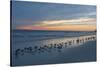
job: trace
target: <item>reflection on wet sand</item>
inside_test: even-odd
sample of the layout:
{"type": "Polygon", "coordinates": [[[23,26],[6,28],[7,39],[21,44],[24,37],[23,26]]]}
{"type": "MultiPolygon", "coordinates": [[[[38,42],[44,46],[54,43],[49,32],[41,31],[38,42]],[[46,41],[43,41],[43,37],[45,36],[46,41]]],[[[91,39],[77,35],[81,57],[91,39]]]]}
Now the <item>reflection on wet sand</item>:
{"type": "Polygon", "coordinates": [[[17,48],[14,52],[14,55],[17,57],[22,56],[28,53],[29,54],[35,55],[37,53],[41,53],[48,52],[48,53],[53,51],[55,49],[59,52],[61,52],[61,49],[66,48],[66,49],[69,48],[76,47],[83,44],[84,43],[90,41],[96,40],[96,35],[90,35],[86,36],[75,37],[67,38],[61,38],[57,39],[47,40],[41,42],[42,45],[38,46],[40,45],[36,46],[38,45],[26,47],[21,48],[17,48]]]}

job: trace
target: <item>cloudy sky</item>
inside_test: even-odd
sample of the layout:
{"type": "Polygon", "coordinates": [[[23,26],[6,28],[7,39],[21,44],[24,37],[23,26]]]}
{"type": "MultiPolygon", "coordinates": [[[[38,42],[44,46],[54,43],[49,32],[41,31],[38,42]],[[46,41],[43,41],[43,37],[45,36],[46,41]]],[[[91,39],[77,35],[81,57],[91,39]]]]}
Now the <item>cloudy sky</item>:
{"type": "Polygon", "coordinates": [[[33,2],[17,1],[13,1],[12,4],[12,27],[13,29],[30,30],[59,30],[63,31],[61,30],[68,31],[94,31],[96,28],[96,6],[88,5],[79,5],[67,4],[47,3],[33,2]]]}

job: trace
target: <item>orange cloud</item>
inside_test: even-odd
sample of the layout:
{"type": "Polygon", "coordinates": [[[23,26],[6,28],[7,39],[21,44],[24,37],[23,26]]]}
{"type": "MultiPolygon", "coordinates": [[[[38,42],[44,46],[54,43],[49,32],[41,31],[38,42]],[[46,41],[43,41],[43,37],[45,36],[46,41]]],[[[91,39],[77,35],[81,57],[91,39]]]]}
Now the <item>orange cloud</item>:
{"type": "Polygon", "coordinates": [[[54,30],[67,31],[93,31],[97,28],[96,27],[95,25],[72,25],[58,26],[35,26],[30,25],[26,26],[21,26],[17,27],[17,29],[28,30],[54,30]]]}
{"type": "Polygon", "coordinates": [[[17,26],[16,29],[20,29],[29,30],[59,30],[63,31],[61,30],[66,31],[92,31],[96,30],[96,19],[94,18],[79,18],[75,19],[63,20],[54,20],[46,21],[42,21],[36,24],[31,25],[27,25],[17,26]]]}
{"type": "Polygon", "coordinates": [[[97,28],[96,27],[95,25],[67,25],[63,26],[57,26],[45,27],[49,30],[64,30],[67,31],[65,30],[70,31],[93,31],[97,28]]]}
{"type": "Polygon", "coordinates": [[[16,29],[25,30],[47,30],[47,28],[39,26],[27,25],[23,25],[25,26],[17,26],[16,29]]]}

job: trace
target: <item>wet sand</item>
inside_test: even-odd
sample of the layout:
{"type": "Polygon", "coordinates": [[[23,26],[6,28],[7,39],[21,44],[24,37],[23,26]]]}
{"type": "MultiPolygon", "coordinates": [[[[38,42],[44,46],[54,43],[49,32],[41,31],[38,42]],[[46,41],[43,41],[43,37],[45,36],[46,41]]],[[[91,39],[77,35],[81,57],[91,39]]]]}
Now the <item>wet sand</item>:
{"type": "Polygon", "coordinates": [[[17,48],[16,46],[14,50],[13,48],[13,54],[12,63],[13,61],[12,65],[16,66],[23,65],[33,65],[48,64],[64,63],[78,62],[93,61],[97,60],[96,59],[96,35],[87,35],[89,36],[85,36],[73,37],[67,38],[51,39],[47,40],[39,41],[36,42],[37,45],[33,45],[31,42],[31,45],[17,45],[17,48]]]}

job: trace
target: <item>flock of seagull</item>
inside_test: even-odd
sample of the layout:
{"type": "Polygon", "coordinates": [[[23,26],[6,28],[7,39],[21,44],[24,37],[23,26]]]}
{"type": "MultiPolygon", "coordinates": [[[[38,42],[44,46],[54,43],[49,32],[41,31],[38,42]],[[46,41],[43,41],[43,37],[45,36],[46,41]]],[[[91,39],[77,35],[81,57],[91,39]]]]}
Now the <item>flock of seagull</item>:
{"type": "Polygon", "coordinates": [[[16,57],[25,55],[27,53],[34,55],[37,53],[51,52],[52,52],[53,49],[55,49],[59,52],[61,52],[61,49],[66,48],[69,46],[73,45],[75,41],[76,44],[82,43],[86,43],[84,42],[94,40],[97,38],[94,36],[90,36],[92,37],[87,37],[83,39],[80,39],[78,38],[75,40],[68,41],[59,43],[51,44],[53,43],[49,44],[40,46],[36,46],[38,45],[32,47],[32,46],[21,48],[23,49],[19,48],[14,51],[14,54],[16,57]]]}

